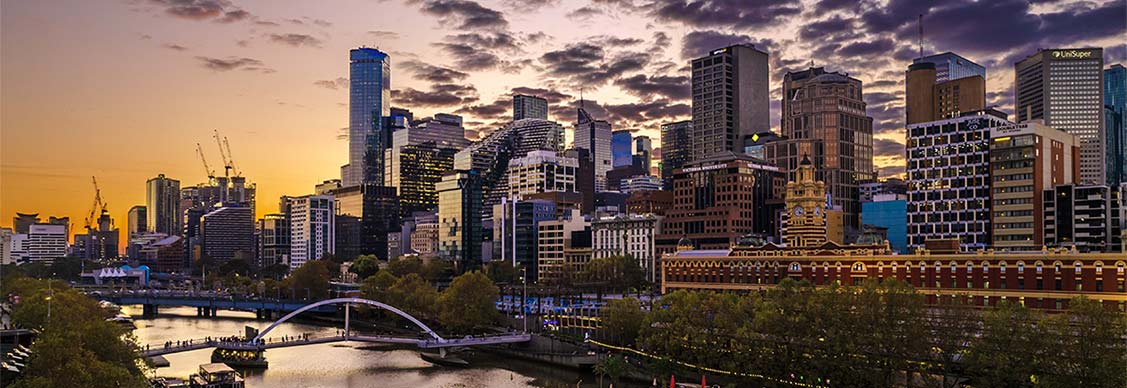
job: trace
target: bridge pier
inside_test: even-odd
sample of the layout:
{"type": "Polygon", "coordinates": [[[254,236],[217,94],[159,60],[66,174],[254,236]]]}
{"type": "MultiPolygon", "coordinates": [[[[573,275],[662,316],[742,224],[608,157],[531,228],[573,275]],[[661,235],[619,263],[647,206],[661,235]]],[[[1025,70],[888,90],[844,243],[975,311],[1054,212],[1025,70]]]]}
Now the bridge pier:
{"type": "Polygon", "coordinates": [[[143,307],[143,311],[142,316],[145,318],[155,318],[158,313],[158,306],[154,304],[144,304],[143,307]]]}

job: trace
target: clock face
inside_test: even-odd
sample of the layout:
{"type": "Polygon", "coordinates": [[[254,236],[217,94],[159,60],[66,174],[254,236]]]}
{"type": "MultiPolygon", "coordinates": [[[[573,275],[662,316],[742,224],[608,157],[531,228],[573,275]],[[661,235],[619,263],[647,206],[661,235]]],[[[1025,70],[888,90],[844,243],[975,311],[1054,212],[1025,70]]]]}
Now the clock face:
{"type": "Polygon", "coordinates": [[[795,208],[794,212],[796,216],[800,216],[804,215],[804,211],[803,207],[799,206],[795,208]]]}

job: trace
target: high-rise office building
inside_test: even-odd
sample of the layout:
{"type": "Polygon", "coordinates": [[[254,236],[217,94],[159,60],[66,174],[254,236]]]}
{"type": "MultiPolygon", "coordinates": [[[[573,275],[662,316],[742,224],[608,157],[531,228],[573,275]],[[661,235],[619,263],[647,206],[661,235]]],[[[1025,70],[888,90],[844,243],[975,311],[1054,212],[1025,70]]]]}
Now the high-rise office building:
{"type": "Polygon", "coordinates": [[[390,56],[376,49],[363,47],[350,50],[349,151],[349,163],[341,168],[343,185],[350,186],[369,181],[370,175],[374,175],[375,169],[382,169],[383,165],[376,166],[370,163],[377,155],[382,158],[383,149],[379,145],[388,141],[384,135],[391,133],[383,127],[385,116],[390,116],[390,56]],[[372,140],[383,140],[376,143],[372,140]]]}
{"type": "Polygon", "coordinates": [[[362,184],[334,190],[332,194],[335,200],[335,246],[334,255],[345,260],[352,260],[361,255],[375,255],[381,260],[388,260],[387,254],[388,234],[400,229],[400,217],[399,200],[395,187],[383,186],[376,184],[362,184]]]}
{"type": "Polygon", "coordinates": [[[254,215],[252,209],[248,207],[231,206],[217,208],[203,215],[200,221],[200,239],[203,255],[207,258],[216,262],[221,263],[238,258],[245,260],[249,266],[253,264],[255,244],[254,243],[254,215]]]}
{"type": "Polygon", "coordinates": [[[482,197],[482,180],[478,170],[455,170],[447,173],[436,187],[439,196],[438,219],[438,257],[453,261],[457,271],[461,272],[481,267],[482,262],[482,243],[484,239],[484,233],[482,225],[482,197]]]}
{"type": "Polygon", "coordinates": [[[1049,247],[1063,247],[1074,248],[1081,252],[1116,252],[1120,250],[1122,242],[1122,215],[1121,210],[1123,192],[1117,187],[1110,187],[1105,185],[1081,186],[1069,184],[1048,188],[1043,192],[1044,226],[1045,245],[1049,247]]]}
{"type": "Polygon", "coordinates": [[[985,109],[985,68],[956,54],[949,52],[916,59],[908,69],[906,79],[906,112],[907,124],[926,122],[948,118],[957,117],[963,112],[979,111],[985,109]]]}
{"type": "Polygon", "coordinates": [[[908,218],[908,244],[910,251],[925,246],[925,241],[940,239],[958,239],[962,249],[970,251],[987,248],[990,244],[990,168],[989,152],[991,128],[1011,125],[1005,113],[991,109],[954,118],[908,125],[907,150],[908,218]]]}
{"type": "Polygon", "coordinates": [[[1042,120],[1045,125],[1077,136],[1080,142],[1080,180],[1087,184],[1104,184],[1106,180],[1107,161],[1104,105],[1104,93],[1103,48],[1081,48],[1077,49],[1043,49],[1032,55],[1015,63],[1015,108],[1018,124],[1030,120],[1042,120]]]}
{"type": "Polygon", "coordinates": [[[40,222],[39,221],[38,213],[21,213],[17,212],[15,217],[13,218],[14,234],[29,234],[30,226],[40,222]]]}
{"type": "Polygon", "coordinates": [[[612,132],[611,139],[612,167],[626,166],[632,164],[632,136],[630,130],[617,130],[612,132]]]}
{"type": "Polygon", "coordinates": [[[625,194],[630,194],[642,191],[654,191],[661,190],[661,181],[658,177],[647,175],[637,175],[621,180],[619,184],[619,191],[625,194]]]}
{"type": "Polygon", "coordinates": [[[808,156],[815,169],[815,180],[825,182],[832,207],[842,210],[847,231],[859,231],[859,185],[875,180],[873,164],[873,119],[866,115],[866,104],[863,99],[863,86],[860,80],[838,72],[826,72],[822,66],[796,72],[788,72],[784,77],[782,89],[783,95],[781,122],[781,135],[787,139],[772,143],[776,149],[774,163],[788,173],[788,180],[795,181],[800,160],[808,156]]]}
{"type": "Polygon", "coordinates": [[[594,163],[590,152],[586,149],[577,149],[573,148],[564,152],[564,156],[576,160],[578,166],[576,170],[575,183],[576,190],[581,196],[579,207],[582,213],[587,214],[594,211],[595,206],[594,173],[594,163]]]}
{"type": "Polygon", "coordinates": [[[647,281],[656,282],[658,278],[658,258],[655,237],[661,234],[661,216],[649,215],[624,214],[616,216],[600,218],[591,222],[592,244],[592,258],[597,259],[615,256],[628,256],[635,260],[643,271],[647,281]]]}
{"type": "Polygon", "coordinates": [[[335,250],[335,201],[332,196],[324,195],[309,195],[292,198],[289,203],[290,213],[290,259],[289,266],[291,270],[303,266],[307,261],[320,259],[327,254],[333,254],[335,250]]]}
{"type": "Polygon", "coordinates": [[[258,235],[257,246],[257,268],[265,268],[273,265],[288,264],[290,247],[290,232],[288,215],[279,213],[267,214],[257,221],[256,231],[258,235]]]}
{"type": "Polygon", "coordinates": [[[641,165],[645,169],[648,174],[651,167],[653,156],[652,140],[647,136],[638,136],[633,139],[633,148],[634,154],[632,163],[641,165]]]}
{"type": "Polygon", "coordinates": [[[435,190],[435,184],[440,181],[443,174],[454,167],[454,155],[471,143],[465,138],[461,116],[437,113],[433,118],[418,120],[413,126],[395,131],[392,135],[391,147],[386,152],[384,185],[398,188],[401,216],[406,217],[415,212],[437,210],[437,194],[435,190]]]}
{"type": "Polygon", "coordinates": [[[97,261],[116,258],[120,255],[118,247],[120,232],[114,225],[113,221],[107,210],[103,208],[99,217],[90,225],[86,225],[86,234],[75,234],[72,250],[72,255],[85,259],[97,261]]]}
{"type": "MultiPolygon", "coordinates": [[[[594,164],[595,182],[595,191],[604,191],[606,186],[606,175],[613,167],[612,140],[612,131],[611,124],[604,120],[595,120],[581,105],[577,111],[577,121],[574,125],[574,144],[573,148],[590,150],[594,164]]],[[[626,143],[627,151],[629,151],[629,139],[626,143]]]]}
{"type": "Polygon", "coordinates": [[[180,208],[180,184],[178,180],[167,178],[163,173],[147,181],[146,204],[146,225],[149,232],[162,233],[169,235],[183,235],[183,215],[180,208]]]}
{"type": "Polygon", "coordinates": [[[684,237],[692,240],[702,249],[726,249],[746,236],[773,236],[779,231],[777,211],[781,210],[786,174],[779,168],[765,161],[754,159],[745,155],[726,152],[714,159],[697,160],[674,172],[674,205],[666,211],[662,226],[662,234],[657,237],[657,247],[663,254],[675,251],[679,240],[684,237]]]}
{"type": "Polygon", "coordinates": [[[570,210],[557,219],[546,220],[539,222],[536,226],[537,265],[535,275],[529,272],[529,277],[541,284],[555,284],[563,280],[576,276],[575,266],[568,267],[566,256],[575,241],[577,235],[582,236],[586,232],[587,245],[589,249],[590,236],[589,223],[578,210],[570,210]]]}
{"type": "MultiPolygon", "coordinates": [[[[507,124],[475,143],[455,154],[454,169],[463,171],[476,170],[478,174],[475,179],[480,183],[485,199],[482,209],[489,209],[490,214],[493,205],[500,203],[501,198],[508,196],[508,169],[510,160],[523,157],[532,151],[541,150],[560,152],[564,141],[564,128],[556,122],[537,119],[524,119],[507,124]]],[[[609,154],[609,135],[607,149],[609,154]]],[[[487,213],[483,218],[488,218],[487,213]]]]}
{"type": "Polygon", "coordinates": [[[709,55],[691,60],[692,76],[692,93],[691,160],[710,158],[726,151],[742,154],[745,140],[755,133],[765,132],[770,130],[768,54],[750,45],[735,45],[714,50],[709,55]]]}
{"type": "Polygon", "coordinates": [[[147,224],[146,207],[142,205],[135,205],[128,210],[127,221],[127,237],[130,238],[135,235],[147,232],[147,224]]]}
{"type": "Polygon", "coordinates": [[[538,278],[538,261],[537,227],[540,222],[556,219],[556,204],[546,200],[528,200],[526,201],[505,201],[500,204],[492,206],[493,218],[492,238],[494,259],[508,263],[514,266],[519,265],[526,268],[529,278],[538,278]]]}
{"type": "Polygon", "coordinates": [[[513,121],[531,118],[544,120],[548,120],[548,103],[546,99],[535,96],[519,94],[513,95],[513,121]]]}
{"type": "Polygon", "coordinates": [[[556,191],[561,192],[574,192],[576,188],[576,174],[578,167],[578,163],[576,159],[560,156],[551,151],[533,151],[520,158],[510,160],[508,169],[509,189],[508,198],[522,199],[531,194],[556,191]]]}
{"type": "Polygon", "coordinates": [[[672,190],[673,186],[673,178],[674,170],[682,168],[690,159],[692,154],[691,148],[692,144],[690,137],[692,125],[692,121],[683,121],[661,124],[661,150],[662,154],[661,173],[664,190],[672,190]]]}
{"type": "Polygon", "coordinates": [[[1104,107],[1107,157],[1107,185],[1114,187],[1127,181],[1127,70],[1122,64],[1114,64],[1104,71],[1104,107]]]}
{"type": "Polygon", "coordinates": [[[62,258],[66,256],[68,238],[67,225],[38,223],[29,226],[26,243],[25,242],[26,257],[28,262],[35,262],[52,263],[56,259],[62,258]]]}
{"type": "Polygon", "coordinates": [[[1045,244],[1044,209],[1041,199],[1044,191],[1060,185],[1077,183],[1080,170],[1077,154],[1082,152],[1076,136],[1032,121],[1008,126],[991,128],[990,156],[991,196],[991,230],[992,248],[1000,250],[1039,250],[1045,244]]]}

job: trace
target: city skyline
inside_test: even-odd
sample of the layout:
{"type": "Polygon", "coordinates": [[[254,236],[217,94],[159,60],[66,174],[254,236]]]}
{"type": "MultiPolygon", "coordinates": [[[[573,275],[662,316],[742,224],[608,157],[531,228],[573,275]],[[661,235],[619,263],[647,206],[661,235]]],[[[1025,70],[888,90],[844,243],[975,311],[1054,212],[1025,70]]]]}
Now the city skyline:
{"type": "MultiPolygon", "coordinates": [[[[467,128],[480,133],[497,129],[511,117],[511,93],[520,92],[549,99],[551,119],[570,129],[574,103],[581,93],[594,117],[660,141],[659,125],[690,118],[688,61],[727,44],[750,42],[770,53],[771,130],[779,133],[781,75],[816,65],[863,80],[868,114],[874,118],[874,161],[884,177],[904,171],[903,77],[906,67],[916,55],[916,15],[924,15],[924,55],[953,51],[987,66],[987,103],[1013,115],[1013,63],[1045,47],[1104,47],[1105,66],[1124,62],[1127,51],[1121,42],[1123,2],[1030,4],[1023,2],[951,3],[936,7],[893,1],[885,7],[832,1],[775,4],[736,11],[736,2],[716,1],[687,15],[683,2],[594,1],[590,4],[550,1],[517,2],[427,1],[358,2],[327,10],[296,3],[156,0],[99,3],[7,4],[2,19],[3,126],[0,214],[25,212],[82,218],[94,193],[87,178],[97,175],[110,212],[120,228],[131,206],[145,204],[144,181],[162,173],[188,187],[207,180],[191,143],[212,144],[211,131],[218,128],[234,145],[234,157],[249,180],[258,184],[260,203],[270,204],[281,195],[308,195],[316,183],[337,177],[347,157],[348,85],[347,49],[363,46],[378,47],[392,55],[391,106],[409,109],[418,117],[446,111],[465,116],[467,128]],[[404,16],[371,22],[363,17],[386,12],[404,16]],[[43,61],[57,50],[74,56],[73,60],[43,61]],[[946,18],[959,18],[964,22],[947,31],[946,18]],[[858,21],[841,17],[855,12],[863,16],[858,21]]],[[[277,211],[270,205],[257,206],[255,218],[277,211]]],[[[213,146],[204,148],[213,166],[219,161],[213,146]]]]}

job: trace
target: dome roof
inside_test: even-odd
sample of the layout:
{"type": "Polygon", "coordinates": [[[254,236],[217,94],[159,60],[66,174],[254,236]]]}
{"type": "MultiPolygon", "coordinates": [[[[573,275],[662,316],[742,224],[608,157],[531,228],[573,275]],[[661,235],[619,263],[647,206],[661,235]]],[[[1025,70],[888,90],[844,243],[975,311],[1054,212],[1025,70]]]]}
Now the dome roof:
{"type": "Polygon", "coordinates": [[[677,246],[682,247],[682,246],[689,247],[694,246],[694,245],[693,241],[686,236],[684,236],[678,241],[677,246]]]}

